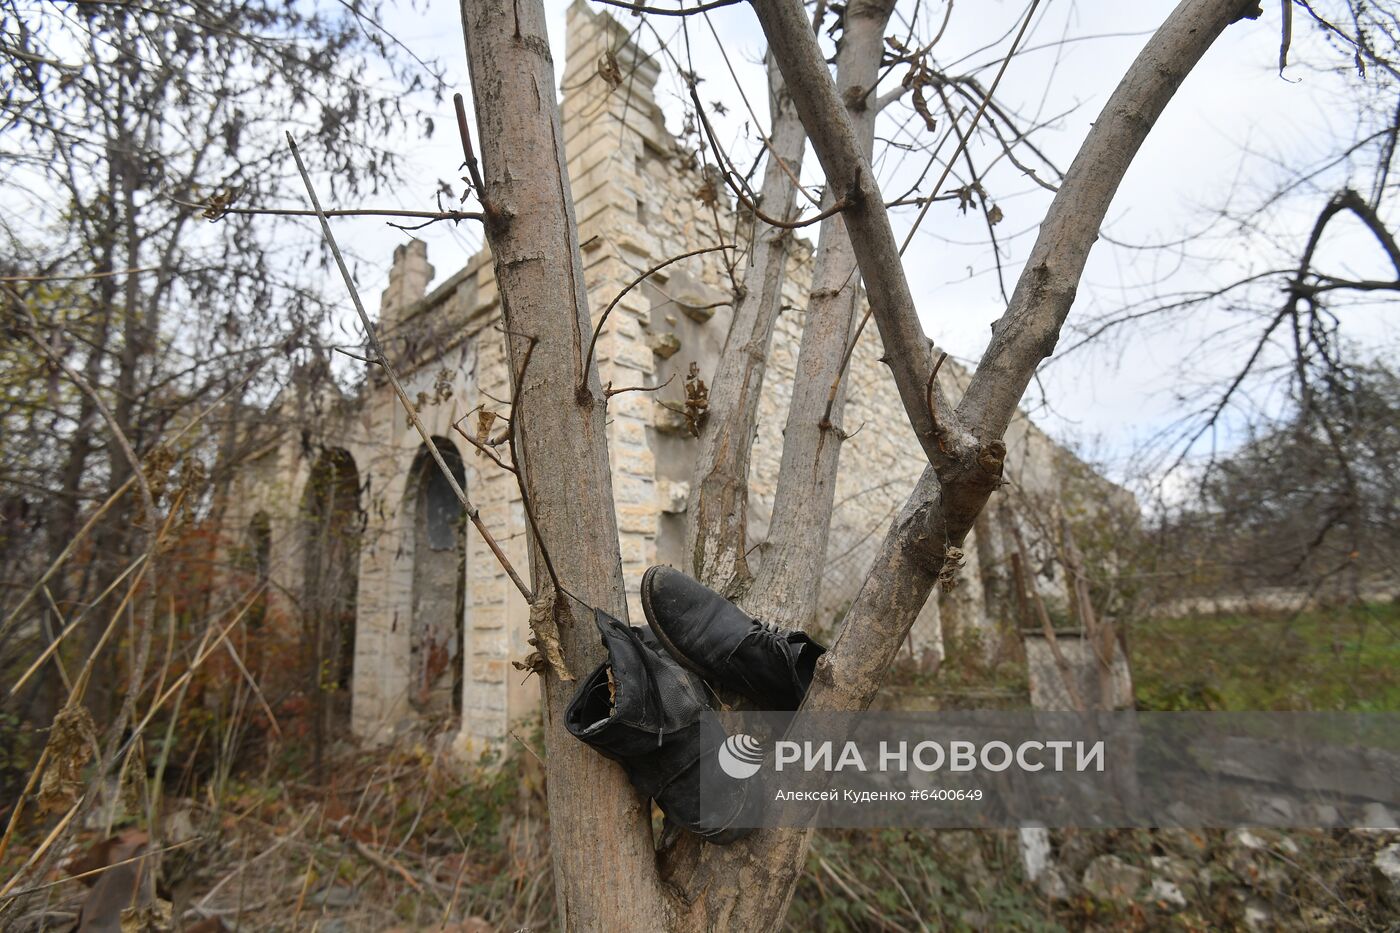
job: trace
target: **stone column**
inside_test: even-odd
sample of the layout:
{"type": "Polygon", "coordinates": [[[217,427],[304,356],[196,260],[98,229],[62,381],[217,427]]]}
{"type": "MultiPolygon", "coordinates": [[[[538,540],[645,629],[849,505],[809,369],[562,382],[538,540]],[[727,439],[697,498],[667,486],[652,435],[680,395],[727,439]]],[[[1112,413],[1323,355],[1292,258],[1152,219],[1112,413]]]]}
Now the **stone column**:
{"type": "Polygon", "coordinates": [[[393,330],[401,319],[403,312],[425,296],[427,288],[434,275],[434,268],[428,263],[426,242],[413,238],[409,243],[397,246],[394,251],[388,286],[381,294],[379,326],[381,330],[393,330]]]}

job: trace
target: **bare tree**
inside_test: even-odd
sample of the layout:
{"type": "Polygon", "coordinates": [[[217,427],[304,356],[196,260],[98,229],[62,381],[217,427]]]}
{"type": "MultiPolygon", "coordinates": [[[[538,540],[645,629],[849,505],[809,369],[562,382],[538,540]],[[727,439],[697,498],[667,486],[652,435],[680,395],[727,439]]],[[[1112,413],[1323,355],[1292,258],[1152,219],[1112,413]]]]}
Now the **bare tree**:
{"type": "Polygon", "coordinates": [[[1338,116],[1335,133],[1315,141],[1305,156],[1245,143],[1242,164],[1250,178],[1215,195],[1190,230],[1161,244],[1114,242],[1123,253],[1151,254],[1174,272],[1129,291],[1129,299],[1072,323],[1072,338],[1057,360],[1078,359],[1075,352],[1166,329],[1199,335],[1183,358],[1172,387],[1180,413],[1149,441],[1142,456],[1153,464],[1148,493],[1164,495],[1162,482],[1189,479],[1202,491],[1212,481],[1216,460],[1228,458],[1241,439],[1283,427],[1300,415],[1338,442],[1346,430],[1337,406],[1323,401],[1364,374],[1375,352],[1374,334],[1356,326],[1388,315],[1400,283],[1400,254],[1393,217],[1398,186],[1393,170],[1400,129],[1400,32],[1392,11],[1379,5],[1349,1],[1332,4],[1285,3],[1279,65],[1281,75],[1299,74],[1338,116]]]}
{"type": "MultiPolygon", "coordinates": [[[[217,399],[267,401],[274,385],[289,380],[297,362],[302,380],[327,379],[328,304],[307,274],[321,250],[316,240],[272,242],[244,206],[277,204],[293,175],[281,133],[290,120],[338,158],[334,171],[347,193],[366,192],[398,176],[397,156],[379,141],[418,117],[396,92],[440,80],[433,70],[411,59],[377,23],[378,5],[354,0],[337,14],[259,2],[189,4],[165,1],[146,5],[85,3],[32,6],[6,1],[0,31],[0,85],[4,86],[0,165],[6,180],[0,291],[7,337],[27,363],[10,383],[27,389],[0,402],[4,435],[26,439],[0,452],[0,480],[33,508],[45,547],[32,551],[24,573],[34,575],[71,545],[84,505],[103,502],[140,473],[118,438],[154,477],[176,465],[180,451],[159,451],[196,411],[217,399]],[[367,55],[388,65],[387,83],[379,87],[359,70],[367,55]]],[[[130,529],[141,520],[135,505],[123,498],[96,527],[96,559],[53,577],[44,628],[57,633],[64,617],[99,594],[139,552],[130,529]]],[[[241,433],[224,410],[203,425],[224,462],[200,461],[216,480],[227,476],[241,433]]],[[[102,711],[116,688],[115,654],[107,651],[98,666],[88,699],[102,711]]],[[[46,721],[56,709],[58,677],[37,678],[36,720],[46,721]]],[[[78,638],[92,652],[104,635],[96,612],[78,638]]],[[[13,632],[0,631],[7,659],[30,657],[13,632]]]]}
{"type": "MultiPolygon", "coordinates": [[[[0,170],[5,182],[0,220],[0,318],[6,358],[24,360],[0,399],[0,484],[6,509],[4,590],[0,592],[0,703],[7,743],[22,736],[38,761],[28,781],[11,787],[1,854],[34,801],[61,814],[21,870],[3,883],[11,891],[28,871],[42,875],[95,806],[114,797],[110,777],[157,789],[145,797],[152,834],[172,733],[152,756],[154,782],[147,786],[143,732],[159,714],[173,726],[195,671],[216,652],[233,651],[228,636],[256,606],[267,577],[227,613],[197,603],[216,571],[195,527],[214,507],[214,488],[261,440],[237,420],[247,401],[264,402],[287,380],[328,383],[329,304],[313,281],[318,242],[273,241],[253,225],[244,203],[276,204],[293,176],[282,132],[290,120],[334,154],[345,191],[367,191],[398,176],[397,160],[381,139],[417,118],[404,93],[438,80],[432,68],[409,57],[376,22],[378,5],[351,0],[332,11],[262,1],[153,3],[0,3],[0,170]],[[79,774],[91,757],[97,760],[89,783],[58,779],[79,774]],[[382,65],[369,81],[363,65],[376,57],[382,65]]],[[[308,664],[298,686],[318,705],[317,669],[308,664]]],[[[239,689],[254,680],[241,659],[234,657],[239,689]]],[[[17,902],[5,897],[6,925],[17,902]]]]}
{"type": "MultiPolygon", "coordinates": [[[[543,670],[555,874],[563,925],[570,929],[772,929],[781,922],[807,848],[809,830],[768,830],[727,848],[684,843],[657,854],[644,808],[615,768],[567,737],[559,724],[573,675],[599,660],[601,651],[586,620],[592,606],[626,618],[603,426],[607,399],[586,355],[590,330],[542,4],[464,0],[462,7],[484,171],[480,186],[514,368],[513,430],[518,433],[522,488],[533,517],[533,620],[537,639],[557,638],[561,659],[543,670]]],[[[840,211],[900,397],[930,464],[892,527],[807,696],[806,710],[859,710],[869,705],[916,615],[940,576],[953,571],[957,550],[999,480],[1006,448],[1001,438],[1038,364],[1053,351],[1105,212],[1134,154],[1183,79],[1228,24],[1259,11],[1242,0],[1185,0],[1163,23],[1114,92],[1065,177],[1002,319],[961,400],[954,404],[936,378],[938,359],[919,324],[886,207],[850,109],[863,95],[836,86],[801,0],[755,0],[754,7],[793,103],[825,173],[828,198],[840,211]]],[[[705,534],[726,537],[717,544],[697,537],[692,552],[707,578],[728,584],[743,573],[741,521],[731,514],[743,497],[742,458],[725,467],[713,452],[705,466],[719,466],[720,492],[705,534]]],[[[743,365],[714,419],[740,426],[755,367],[743,365]]],[[[745,314],[737,345],[760,346],[763,318],[745,314]]],[[[845,339],[813,351],[838,372],[845,339]]],[[[786,195],[762,204],[766,214],[787,215],[786,195]]],[[[879,32],[883,7],[871,7],[870,30],[879,32]]],[[[798,576],[768,586],[807,584],[798,576]]],[[[762,290],[756,278],[740,297],[762,290]]]]}
{"type": "Polygon", "coordinates": [[[1199,496],[1190,496],[1164,515],[1157,535],[1159,572],[1175,591],[1202,596],[1240,597],[1273,587],[1304,600],[1315,596],[1329,601],[1360,598],[1368,585],[1389,584],[1400,553],[1397,532],[1398,484],[1392,468],[1400,439],[1400,381],[1393,369],[1379,363],[1349,366],[1345,377],[1330,380],[1280,424],[1269,421],[1258,427],[1239,449],[1217,458],[1201,483],[1199,496]]]}

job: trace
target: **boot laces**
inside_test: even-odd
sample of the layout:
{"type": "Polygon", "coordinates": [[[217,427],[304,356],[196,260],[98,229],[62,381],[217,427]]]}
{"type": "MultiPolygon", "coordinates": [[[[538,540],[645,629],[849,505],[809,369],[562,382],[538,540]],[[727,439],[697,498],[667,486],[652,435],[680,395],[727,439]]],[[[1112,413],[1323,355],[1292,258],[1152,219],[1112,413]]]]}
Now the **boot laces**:
{"type": "Polygon", "coordinates": [[[782,628],[775,624],[755,618],[755,628],[744,637],[771,643],[784,643],[788,634],[787,630],[782,628]]]}

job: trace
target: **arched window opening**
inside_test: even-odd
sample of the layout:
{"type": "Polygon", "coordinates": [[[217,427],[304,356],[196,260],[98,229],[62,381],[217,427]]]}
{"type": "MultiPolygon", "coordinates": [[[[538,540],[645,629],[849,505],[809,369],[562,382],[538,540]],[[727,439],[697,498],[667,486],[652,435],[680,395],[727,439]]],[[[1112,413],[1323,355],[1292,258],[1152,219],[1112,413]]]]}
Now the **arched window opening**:
{"type": "Polygon", "coordinates": [[[312,467],[303,499],[305,534],[305,574],[303,644],[314,719],[313,729],[318,769],[327,737],[349,730],[354,655],[360,540],[365,519],[360,504],[360,479],[352,456],[342,448],[326,448],[312,467]]]}
{"type": "Polygon", "coordinates": [[[256,601],[249,611],[247,628],[253,633],[260,632],[265,622],[267,611],[267,589],[270,578],[271,540],[271,523],[267,512],[259,510],[251,519],[245,537],[243,556],[244,569],[250,577],[250,584],[259,592],[256,601]]]}
{"type": "MultiPolygon", "coordinates": [[[[416,458],[409,488],[412,523],[413,561],[410,642],[410,703],[418,712],[434,718],[461,714],[465,599],[465,513],[453,489],[424,444],[416,458]]],[[[465,486],[465,475],[461,457],[449,440],[434,437],[435,445],[458,483],[465,486]]]]}

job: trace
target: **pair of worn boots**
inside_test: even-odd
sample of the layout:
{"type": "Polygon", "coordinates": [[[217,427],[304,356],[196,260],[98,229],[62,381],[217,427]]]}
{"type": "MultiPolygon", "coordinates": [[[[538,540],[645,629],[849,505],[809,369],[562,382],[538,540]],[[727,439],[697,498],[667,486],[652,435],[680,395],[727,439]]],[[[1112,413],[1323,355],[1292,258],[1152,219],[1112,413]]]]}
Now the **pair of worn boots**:
{"type": "Polygon", "coordinates": [[[649,628],[630,627],[600,610],[594,616],[609,658],[583,681],[566,711],[566,725],[571,734],[622,764],[634,786],[657,803],[669,820],[715,844],[728,844],[748,834],[752,807],[742,783],[710,767],[728,736],[714,708],[710,686],[738,693],[763,710],[795,710],[800,706],[824,648],[802,632],[790,632],[756,621],[719,594],[679,571],[655,565],[642,578],[641,601],[649,628]]]}

